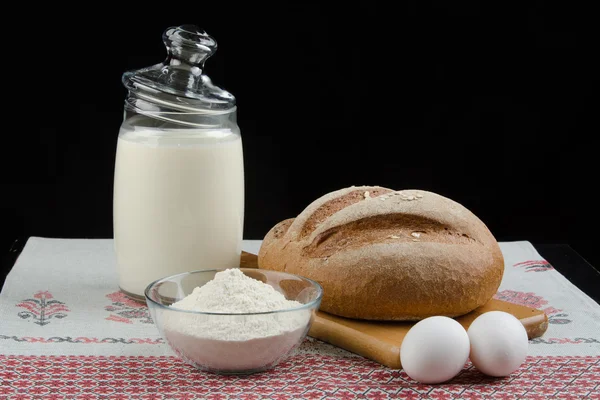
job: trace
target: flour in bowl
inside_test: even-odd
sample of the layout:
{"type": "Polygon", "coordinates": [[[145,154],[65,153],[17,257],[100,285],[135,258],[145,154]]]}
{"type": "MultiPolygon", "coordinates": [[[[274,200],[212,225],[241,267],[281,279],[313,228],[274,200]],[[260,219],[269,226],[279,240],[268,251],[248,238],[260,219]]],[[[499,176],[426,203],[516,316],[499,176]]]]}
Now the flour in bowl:
{"type": "Polygon", "coordinates": [[[226,371],[256,370],[273,364],[292,350],[305,334],[311,317],[311,311],[305,309],[264,314],[244,315],[250,313],[272,312],[301,307],[302,303],[286,299],[284,295],[265,283],[247,276],[238,269],[229,269],[215,274],[214,279],[202,286],[194,289],[192,293],[171,306],[174,309],[221,314],[197,314],[165,310],[163,316],[164,331],[168,342],[179,355],[201,367],[213,370],[226,371]]]}

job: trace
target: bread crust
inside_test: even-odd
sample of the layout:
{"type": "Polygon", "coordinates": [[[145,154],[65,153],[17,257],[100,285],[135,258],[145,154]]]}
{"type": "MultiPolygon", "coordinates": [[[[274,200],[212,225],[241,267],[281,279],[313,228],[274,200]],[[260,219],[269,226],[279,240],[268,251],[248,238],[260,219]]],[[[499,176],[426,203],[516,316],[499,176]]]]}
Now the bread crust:
{"type": "Polygon", "coordinates": [[[441,315],[453,317],[465,314],[486,303],[496,292],[501,282],[504,269],[504,260],[496,239],[482,221],[459,203],[434,193],[420,190],[395,191],[376,186],[347,187],[314,200],[297,218],[284,220],[272,228],[265,237],[258,256],[259,267],[298,274],[319,282],[324,287],[324,295],[321,305],[321,310],[344,317],[373,320],[419,320],[430,316],[441,315]]]}

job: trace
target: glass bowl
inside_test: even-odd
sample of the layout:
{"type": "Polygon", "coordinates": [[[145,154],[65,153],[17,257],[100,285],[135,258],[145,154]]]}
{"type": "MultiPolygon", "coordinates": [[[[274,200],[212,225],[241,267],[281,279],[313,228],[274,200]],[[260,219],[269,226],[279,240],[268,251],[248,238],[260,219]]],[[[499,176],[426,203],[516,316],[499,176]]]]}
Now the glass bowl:
{"type": "Polygon", "coordinates": [[[239,268],[245,275],[263,282],[271,286],[290,300],[298,301],[303,304],[295,308],[269,312],[236,314],[188,311],[170,306],[193,292],[193,289],[201,286],[212,280],[216,273],[225,269],[196,271],[174,275],[153,282],[145,289],[145,297],[153,320],[163,338],[177,355],[187,363],[203,370],[223,374],[250,374],[272,368],[288,356],[302,342],[309,330],[322,299],[322,289],[319,284],[309,279],[292,274],[262,269],[239,268]],[[270,332],[266,337],[262,332],[270,332]]]}

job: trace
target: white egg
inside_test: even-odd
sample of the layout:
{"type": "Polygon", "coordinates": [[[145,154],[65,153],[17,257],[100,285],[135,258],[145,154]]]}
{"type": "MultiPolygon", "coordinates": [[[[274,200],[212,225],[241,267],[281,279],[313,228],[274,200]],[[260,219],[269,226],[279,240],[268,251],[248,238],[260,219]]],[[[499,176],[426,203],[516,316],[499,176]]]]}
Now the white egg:
{"type": "Polygon", "coordinates": [[[406,335],[401,345],[400,358],[402,366],[408,376],[417,381],[424,383],[440,383],[452,379],[461,371],[465,364],[469,355],[469,340],[466,330],[456,321],[448,317],[437,316],[424,319],[413,326],[406,335]]]}
{"type": "Polygon", "coordinates": [[[526,330],[520,321],[511,314],[500,311],[492,311],[483,314],[474,320],[468,330],[471,347],[470,358],[474,366],[484,374],[497,377],[506,376],[517,370],[526,359],[528,347],[528,338],[526,330]]]}

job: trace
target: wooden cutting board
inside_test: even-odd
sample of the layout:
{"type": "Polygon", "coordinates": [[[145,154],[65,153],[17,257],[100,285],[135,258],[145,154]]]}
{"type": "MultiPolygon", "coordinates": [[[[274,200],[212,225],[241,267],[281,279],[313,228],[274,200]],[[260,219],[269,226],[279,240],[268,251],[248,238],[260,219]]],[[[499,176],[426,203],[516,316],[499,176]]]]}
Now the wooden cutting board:
{"type": "MultiPolygon", "coordinates": [[[[400,347],[404,337],[415,322],[377,322],[344,318],[319,311],[309,332],[310,336],[368,358],[391,368],[401,368],[400,357],[400,347]]],[[[547,315],[542,311],[499,300],[491,299],[488,303],[466,315],[456,318],[457,321],[467,329],[475,318],[483,313],[490,311],[505,311],[517,317],[525,327],[530,339],[543,335],[549,325],[547,315]]],[[[241,258],[241,268],[258,268],[257,255],[244,252],[241,258]]]]}

